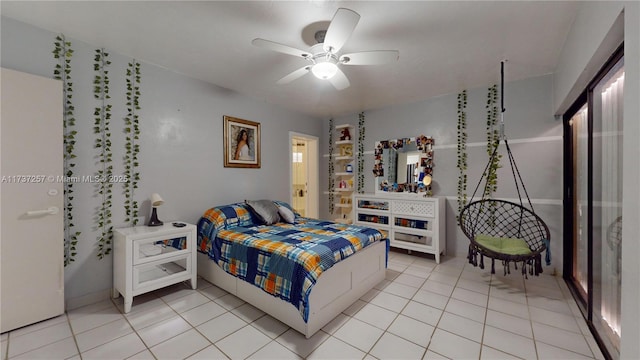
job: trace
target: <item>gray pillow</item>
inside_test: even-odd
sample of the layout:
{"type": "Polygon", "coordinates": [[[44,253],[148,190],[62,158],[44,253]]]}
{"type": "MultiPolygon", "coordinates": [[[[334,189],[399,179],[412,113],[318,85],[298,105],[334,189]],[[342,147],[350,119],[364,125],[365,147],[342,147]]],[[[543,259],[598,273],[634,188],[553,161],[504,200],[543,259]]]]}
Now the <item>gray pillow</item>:
{"type": "Polygon", "coordinates": [[[276,223],[280,221],[280,217],[278,211],[278,207],[270,200],[259,200],[255,201],[249,200],[245,200],[245,202],[249,208],[258,218],[264,225],[270,225],[276,223]]]}
{"type": "Polygon", "coordinates": [[[278,209],[281,219],[285,222],[292,224],[295,222],[295,214],[288,208],[284,206],[279,206],[278,204],[278,209]]]}

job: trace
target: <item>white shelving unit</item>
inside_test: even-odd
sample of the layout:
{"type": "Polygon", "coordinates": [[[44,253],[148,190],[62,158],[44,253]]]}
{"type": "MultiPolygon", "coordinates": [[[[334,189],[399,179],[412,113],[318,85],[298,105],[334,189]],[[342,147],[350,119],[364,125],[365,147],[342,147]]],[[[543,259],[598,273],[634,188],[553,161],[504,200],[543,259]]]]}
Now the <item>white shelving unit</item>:
{"type": "Polygon", "coordinates": [[[390,194],[356,194],[354,198],[355,216],[355,224],[377,228],[388,232],[391,246],[435,255],[436,262],[440,263],[440,255],[446,252],[446,224],[445,199],[436,197],[408,196],[402,193],[397,195],[390,194]]]}
{"type": "Polygon", "coordinates": [[[353,224],[353,198],[355,174],[354,171],[354,126],[348,124],[336,125],[335,128],[336,136],[338,140],[333,143],[337,152],[334,157],[334,166],[335,186],[333,190],[335,195],[334,200],[335,216],[334,221],[349,224],[353,224]],[[349,138],[345,139],[341,139],[346,130],[349,134],[349,138]]]}

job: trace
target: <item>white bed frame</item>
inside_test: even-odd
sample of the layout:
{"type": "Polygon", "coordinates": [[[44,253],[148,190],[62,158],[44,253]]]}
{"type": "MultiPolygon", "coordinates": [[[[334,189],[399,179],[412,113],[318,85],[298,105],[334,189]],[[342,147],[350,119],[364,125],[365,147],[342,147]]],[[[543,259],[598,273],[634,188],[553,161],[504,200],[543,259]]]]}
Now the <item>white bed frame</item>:
{"type": "Polygon", "coordinates": [[[269,294],[256,286],[227,273],[214,262],[205,254],[198,252],[198,274],[208,281],[258,308],[309,338],[385,278],[385,263],[386,241],[381,241],[369,246],[344,260],[339,262],[321,274],[311,291],[309,298],[309,321],[305,323],[298,309],[290,303],[269,294]]]}

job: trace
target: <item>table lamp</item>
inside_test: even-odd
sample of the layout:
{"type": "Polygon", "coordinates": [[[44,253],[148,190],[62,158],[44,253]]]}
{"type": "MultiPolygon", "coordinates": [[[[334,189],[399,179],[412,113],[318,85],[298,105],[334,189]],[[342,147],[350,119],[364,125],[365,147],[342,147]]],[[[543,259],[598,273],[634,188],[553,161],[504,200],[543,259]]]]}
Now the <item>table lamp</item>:
{"type": "Polygon", "coordinates": [[[163,222],[158,219],[157,214],[157,207],[163,204],[164,200],[161,198],[159,194],[155,193],[154,192],[151,196],[150,200],[152,208],[152,212],[151,217],[147,225],[150,226],[159,226],[163,225],[163,222]]]}

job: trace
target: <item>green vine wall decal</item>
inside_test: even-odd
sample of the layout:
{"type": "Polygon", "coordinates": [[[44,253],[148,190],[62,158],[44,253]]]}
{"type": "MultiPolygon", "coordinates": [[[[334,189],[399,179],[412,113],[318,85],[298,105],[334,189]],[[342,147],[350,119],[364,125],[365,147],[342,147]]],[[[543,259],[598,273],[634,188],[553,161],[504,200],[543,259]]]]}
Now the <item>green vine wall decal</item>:
{"type": "Polygon", "coordinates": [[[332,117],[329,121],[329,174],[329,183],[328,187],[329,193],[329,213],[333,215],[335,207],[334,201],[335,199],[334,189],[335,185],[335,181],[334,176],[335,176],[334,155],[334,143],[333,139],[334,125],[334,121],[332,117]]]}
{"type": "Polygon", "coordinates": [[[364,193],[364,151],[365,129],[365,116],[364,112],[359,113],[358,131],[359,135],[358,142],[358,152],[357,156],[358,172],[358,183],[357,192],[361,194],[364,193]]]}
{"type": "MultiPolygon", "coordinates": [[[[62,81],[63,87],[63,167],[64,175],[68,178],[72,178],[74,173],[73,169],[75,166],[75,137],[77,133],[75,126],[74,108],[72,100],[73,90],[73,84],[71,80],[71,59],[74,51],[71,47],[71,42],[65,40],[65,36],[62,34],[55,37],[53,55],[58,61],[55,66],[54,73],[54,78],[62,81]]],[[[81,232],[77,231],[73,231],[74,226],[73,221],[73,181],[65,181],[63,186],[64,200],[64,267],[75,261],[77,253],[77,243],[81,232]]]]}
{"type": "Polygon", "coordinates": [[[110,122],[112,105],[108,103],[110,98],[109,91],[109,80],[107,67],[112,63],[108,60],[108,54],[102,49],[95,49],[94,70],[96,74],[94,78],[94,98],[98,101],[99,105],[94,109],[94,134],[96,134],[95,148],[99,151],[98,156],[99,168],[96,175],[96,186],[98,197],[102,200],[96,216],[97,226],[101,233],[98,238],[98,251],[97,255],[100,260],[110,254],[113,234],[111,233],[113,228],[111,219],[113,175],[110,122]]]}
{"type": "MultiPolygon", "coordinates": [[[[494,85],[488,88],[487,101],[486,107],[487,111],[486,131],[487,139],[487,153],[490,158],[494,151],[499,146],[500,138],[500,132],[497,125],[497,119],[498,109],[497,104],[498,98],[497,85],[494,85]]],[[[496,154],[489,166],[487,174],[487,182],[485,187],[483,196],[490,199],[497,190],[498,180],[497,171],[500,167],[500,161],[503,155],[496,154]]]]}
{"type": "Polygon", "coordinates": [[[134,197],[140,178],[138,156],[140,150],[139,139],[140,134],[138,110],[141,109],[139,102],[141,77],[140,72],[140,63],[134,60],[128,64],[126,74],[126,101],[127,113],[124,119],[125,124],[124,131],[126,135],[124,162],[125,171],[123,175],[126,180],[123,184],[125,199],[125,222],[133,226],[138,224],[138,215],[139,205],[134,197]]]}
{"type": "Polygon", "coordinates": [[[466,116],[467,96],[467,91],[465,89],[457,95],[457,114],[458,118],[457,127],[457,157],[458,179],[457,194],[458,206],[457,219],[459,222],[459,215],[467,203],[467,152],[467,120],[466,116]]]}

